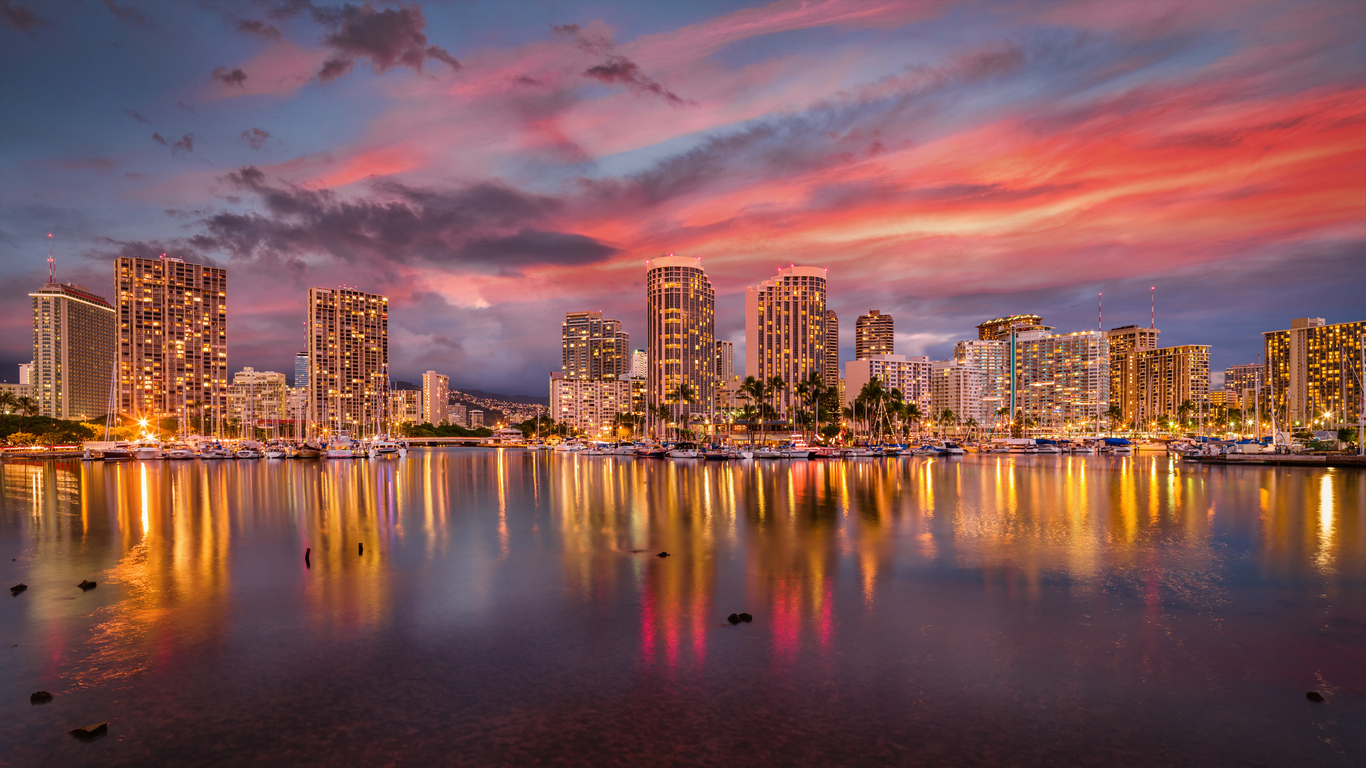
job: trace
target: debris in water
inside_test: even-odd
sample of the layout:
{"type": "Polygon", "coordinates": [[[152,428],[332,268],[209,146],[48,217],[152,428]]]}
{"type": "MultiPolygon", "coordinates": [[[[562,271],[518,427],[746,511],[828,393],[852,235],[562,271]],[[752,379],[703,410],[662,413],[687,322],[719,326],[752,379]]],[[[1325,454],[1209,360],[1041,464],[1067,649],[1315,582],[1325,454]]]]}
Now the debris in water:
{"type": "Polygon", "coordinates": [[[668,557],[671,555],[666,551],[662,551],[656,556],[662,558],[668,557]]]}
{"type": "Polygon", "coordinates": [[[37,705],[49,703],[53,700],[53,696],[50,692],[44,691],[39,691],[31,694],[30,700],[31,704],[37,705]]]}
{"type": "Polygon", "coordinates": [[[737,614],[733,613],[727,617],[727,621],[732,625],[738,625],[741,621],[740,617],[737,614]]]}
{"type": "Polygon", "coordinates": [[[752,622],[753,618],[750,614],[742,612],[738,616],[740,620],[747,623],[752,622]]]}
{"type": "Polygon", "coordinates": [[[87,591],[96,588],[97,583],[92,581],[83,580],[78,586],[80,588],[87,591]]]}
{"type": "Polygon", "coordinates": [[[1312,702],[1321,703],[1325,701],[1325,699],[1321,694],[1316,691],[1311,691],[1306,694],[1306,698],[1312,702]]]}
{"type": "Polygon", "coordinates": [[[21,593],[27,589],[27,584],[20,583],[10,588],[12,596],[16,596],[21,593]]]}
{"type": "Polygon", "coordinates": [[[106,721],[79,728],[73,729],[68,733],[79,740],[90,740],[106,734],[108,724],[106,721]]]}
{"type": "Polygon", "coordinates": [[[305,553],[305,563],[307,568],[311,568],[311,564],[310,559],[311,548],[306,548],[305,553]]]}

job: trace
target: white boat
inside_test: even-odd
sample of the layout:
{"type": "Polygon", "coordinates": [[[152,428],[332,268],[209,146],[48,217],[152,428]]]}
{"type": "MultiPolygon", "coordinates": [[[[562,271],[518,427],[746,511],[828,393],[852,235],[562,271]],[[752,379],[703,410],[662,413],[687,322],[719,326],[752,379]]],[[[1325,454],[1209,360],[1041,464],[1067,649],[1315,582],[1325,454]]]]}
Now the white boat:
{"type": "Polygon", "coordinates": [[[237,450],[234,455],[238,459],[260,459],[262,456],[261,452],[252,447],[244,447],[237,450]]]}
{"type": "Polygon", "coordinates": [[[284,459],[288,457],[288,452],[285,446],[279,444],[267,446],[262,452],[263,458],[268,459],[284,459]]]}
{"type": "Polygon", "coordinates": [[[627,456],[634,456],[638,453],[636,444],[628,442],[619,442],[608,452],[612,455],[627,456]]]}
{"type": "Polygon", "coordinates": [[[217,443],[213,443],[201,447],[200,458],[207,460],[219,460],[235,458],[234,454],[222,445],[217,443]]]}
{"type": "Polygon", "coordinates": [[[198,458],[198,456],[190,446],[182,444],[172,444],[165,447],[163,451],[164,458],[168,460],[189,460],[198,458]]]}
{"type": "Polygon", "coordinates": [[[668,458],[677,459],[693,459],[700,458],[701,454],[695,443],[681,442],[676,444],[667,451],[668,458]]]}
{"type": "Polygon", "coordinates": [[[924,445],[910,451],[911,455],[918,456],[935,456],[939,455],[940,451],[938,447],[931,445],[924,445]]]}
{"type": "Polygon", "coordinates": [[[328,443],[324,454],[327,459],[349,459],[355,457],[354,444],[349,435],[348,431],[342,430],[328,443]]]}
{"type": "Polygon", "coordinates": [[[803,444],[798,444],[787,447],[783,451],[787,459],[809,459],[814,455],[814,450],[808,446],[803,444]]]}
{"type": "Polygon", "coordinates": [[[880,449],[867,446],[855,446],[850,448],[845,452],[845,456],[853,458],[863,458],[880,457],[882,454],[880,449]]]}
{"type": "Polygon", "coordinates": [[[161,443],[154,438],[147,435],[131,444],[130,450],[134,458],[138,460],[159,460],[163,458],[163,449],[161,443]]]}
{"type": "Polygon", "coordinates": [[[406,443],[386,437],[380,436],[371,441],[367,453],[370,458],[388,457],[405,458],[407,453],[406,443]]]}

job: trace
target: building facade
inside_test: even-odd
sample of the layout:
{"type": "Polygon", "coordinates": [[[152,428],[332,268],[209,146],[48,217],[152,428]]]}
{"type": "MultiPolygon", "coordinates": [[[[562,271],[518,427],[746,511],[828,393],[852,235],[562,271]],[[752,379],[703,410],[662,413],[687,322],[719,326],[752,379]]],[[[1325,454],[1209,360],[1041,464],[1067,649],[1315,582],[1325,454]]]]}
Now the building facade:
{"type": "Polygon", "coordinates": [[[118,257],[116,264],[118,343],[117,347],[119,412],[141,418],[168,416],[202,418],[205,431],[219,428],[226,415],[228,382],[226,326],[227,284],[226,270],[169,258],[118,257]]]}
{"type": "Polygon", "coordinates": [[[1233,365],[1225,369],[1224,384],[1224,407],[1232,409],[1241,409],[1245,402],[1255,403],[1255,399],[1258,388],[1264,383],[1263,366],[1258,363],[1233,365]]]}
{"type": "Polygon", "coordinates": [[[727,382],[734,377],[734,342],[726,340],[716,340],[717,349],[716,360],[716,377],[718,382],[727,382]]]}
{"type": "Polygon", "coordinates": [[[1293,319],[1289,330],[1264,332],[1265,374],[1262,380],[1278,420],[1288,420],[1289,426],[1324,429],[1356,423],[1362,414],[1361,368],[1363,337],[1366,332],[1366,321],[1327,324],[1323,318],[1293,319]]]}
{"type": "Polygon", "coordinates": [[[703,414],[708,412],[714,400],[715,378],[715,293],[699,259],[668,255],[647,262],[647,398],[649,406],[668,405],[683,414],[703,414]],[[685,384],[693,392],[691,402],[675,403],[675,393],[685,384]]]}
{"type": "Polygon", "coordinates": [[[839,353],[840,346],[839,339],[839,323],[837,313],[832,309],[827,309],[825,315],[824,341],[825,351],[825,359],[823,367],[823,385],[829,388],[837,388],[841,375],[841,369],[839,353]]]}
{"type": "Polygon", "coordinates": [[[438,426],[444,424],[450,423],[449,412],[449,378],[433,371],[428,371],[423,374],[422,385],[422,412],[421,417],[423,422],[438,426]]]}
{"type": "Polygon", "coordinates": [[[484,424],[484,412],[478,409],[468,410],[468,428],[473,429],[483,428],[484,424]]]}
{"type": "Polygon", "coordinates": [[[927,356],[880,355],[862,360],[853,360],[845,363],[844,387],[841,397],[846,408],[852,406],[866,384],[874,378],[880,379],[884,389],[901,391],[903,402],[915,403],[923,416],[928,416],[932,407],[931,376],[931,363],[927,356]]]}
{"type": "Polygon", "coordinates": [[[1141,423],[1151,416],[1140,416],[1139,402],[1144,399],[1147,388],[1142,382],[1138,368],[1140,353],[1157,348],[1160,330],[1154,328],[1128,325],[1112,329],[1105,334],[1109,342],[1110,362],[1110,381],[1111,403],[1119,405],[1125,421],[1132,422],[1136,419],[1141,423]]]}
{"type": "Polygon", "coordinates": [[[825,337],[826,268],[794,266],[780,269],[775,277],[746,289],[746,374],[766,382],[776,375],[788,384],[776,401],[784,413],[796,400],[794,385],[815,373],[824,378],[826,362],[825,337]]]}
{"type": "Polygon", "coordinates": [[[974,425],[984,425],[990,423],[990,417],[984,413],[982,394],[983,376],[980,370],[966,363],[956,360],[932,361],[930,378],[931,408],[924,416],[938,420],[945,410],[951,410],[959,424],[966,424],[971,421],[974,425]]]}
{"type": "Polygon", "coordinates": [[[38,415],[61,419],[83,420],[96,418],[110,412],[116,406],[111,401],[111,383],[114,375],[115,351],[118,340],[116,310],[104,299],[75,284],[50,282],[31,293],[33,317],[32,362],[27,371],[27,395],[33,398],[39,408],[38,415]]]}
{"type": "Polygon", "coordinates": [[[260,436],[259,430],[266,430],[268,435],[279,434],[279,428],[289,421],[289,396],[285,373],[265,371],[257,371],[251,367],[246,367],[234,374],[233,379],[227,390],[228,419],[233,432],[241,436],[253,437],[260,436]]]}
{"type": "Polygon", "coordinates": [[[296,388],[307,389],[309,385],[308,352],[302,351],[295,354],[293,377],[293,386],[296,388]]]}
{"type": "Polygon", "coordinates": [[[309,292],[308,328],[310,387],[309,421],[315,428],[327,433],[349,429],[354,434],[367,434],[382,427],[388,398],[388,303],[386,297],[349,288],[311,288],[309,292]]]}
{"type": "Polygon", "coordinates": [[[1007,333],[1012,359],[1011,414],[1019,413],[1042,429],[1098,429],[1110,402],[1110,364],[1107,338],[1101,331],[1087,331],[1065,334],[1052,334],[1046,331],[1022,331],[1007,333]]]}
{"type": "Polygon", "coordinates": [[[1111,393],[1112,401],[1122,399],[1130,410],[1125,413],[1126,419],[1141,427],[1151,425],[1161,417],[1182,417],[1181,406],[1188,401],[1196,410],[1187,417],[1197,416],[1209,408],[1209,345],[1183,345],[1171,347],[1135,350],[1125,353],[1133,358],[1134,377],[1125,384],[1129,389],[1122,393],[1111,393]]]}
{"type": "Polygon", "coordinates": [[[594,438],[606,438],[612,436],[616,414],[631,412],[631,382],[627,380],[614,381],[608,380],[590,381],[571,379],[552,374],[550,382],[551,416],[556,421],[567,425],[577,433],[594,438]]]}
{"type": "Polygon", "coordinates": [[[855,340],[855,360],[868,359],[876,355],[894,355],[894,322],[892,316],[883,314],[878,310],[873,309],[867,315],[861,315],[856,319],[855,340]]]}
{"type": "Polygon", "coordinates": [[[1052,327],[1043,325],[1041,315],[1012,315],[986,321],[977,326],[979,340],[1004,340],[1008,334],[1014,332],[1051,331],[1052,327]]]}
{"type": "Polygon", "coordinates": [[[646,351],[638,349],[633,351],[631,354],[630,377],[636,378],[644,380],[648,378],[648,355],[646,351]]]}
{"type": "Polygon", "coordinates": [[[612,380],[625,378],[630,374],[629,335],[623,330],[620,320],[604,319],[600,311],[567,312],[562,325],[562,369],[567,378],[589,380],[612,380]]]}
{"type": "Polygon", "coordinates": [[[955,345],[954,360],[977,372],[979,399],[976,409],[979,424],[994,422],[1001,409],[1006,409],[1004,416],[1009,416],[1009,411],[1012,371],[1009,342],[994,340],[962,340],[955,345]]]}

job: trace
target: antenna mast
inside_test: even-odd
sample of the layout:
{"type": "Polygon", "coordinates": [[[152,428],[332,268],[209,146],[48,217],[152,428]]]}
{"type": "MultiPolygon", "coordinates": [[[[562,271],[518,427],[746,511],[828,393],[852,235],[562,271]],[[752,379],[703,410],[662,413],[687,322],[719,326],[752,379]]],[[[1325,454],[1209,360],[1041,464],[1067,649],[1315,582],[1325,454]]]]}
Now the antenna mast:
{"type": "Polygon", "coordinates": [[[1155,329],[1155,285],[1150,288],[1150,329],[1155,329]]]}
{"type": "Polygon", "coordinates": [[[1103,324],[1102,320],[1103,314],[1103,292],[1098,294],[1098,332],[1103,333],[1103,324]]]}
{"type": "Polygon", "coordinates": [[[47,260],[49,265],[49,284],[55,283],[55,262],[52,251],[52,242],[53,234],[49,232],[49,256],[47,260]]]}

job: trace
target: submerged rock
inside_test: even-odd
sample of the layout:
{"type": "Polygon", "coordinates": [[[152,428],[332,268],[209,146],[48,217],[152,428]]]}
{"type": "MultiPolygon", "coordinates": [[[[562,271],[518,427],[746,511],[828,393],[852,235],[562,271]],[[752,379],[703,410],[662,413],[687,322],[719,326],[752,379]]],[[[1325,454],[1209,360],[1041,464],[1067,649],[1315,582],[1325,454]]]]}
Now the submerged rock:
{"type": "Polygon", "coordinates": [[[30,701],[34,705],[50,703],[53,699],[53,695],[49,692],[45,691],[39,691],[31,694],[30,701]]]}
{"type": "Polygon", "coordinates": [[[738,616],[740,620],[747,623],[752,622],[753,618],[750,614],[741,612],[738,616]]]}
{"type": "Polygon", "coordinates": [[[662,558],[668,557],[671,555],[666,551],[662,551],[656,556],[662,558]]]}
{"type": "Polygon", "coordinates": [[[78,586],[80,588],[87,591],[93,589],[97,587],[97,583],[92,581],[83,580],[78,586]]]}
{"type": "Polygon", "coordinates": [[[92,739],[96,737],[104,735],[107,731],[108,722],[98,723],[74,729],[68,733],[78,739],[85,740],[92,739]]]}
{"type": "Polygon", "coordinates": [[[1306,697],[1309,701],[1320,703],[1325,701],[1325,699],[1321,694],[1316,691],[1311,691],[1306,693],[1306,697]]]}
{"type": "Polygon", "coordinates": [[[306,548],[304,557],[305,561],[306,567],[311,568],[311,564],[310,559],[311,548],[306,548]]]}
{"type": "Polygon", "coordinates": [[[359,543],[358,546],[358,556],[363,556],[363,543],[359,543]]]}
{"type": "Polygon", "coordinates": [[[12,595],[17,595],[21,593],[27,589],[27,584],[20,583],[10,588],[12,595]]]}
{"type": "Polygon", "coordinates": [[[733,613],[727,617],[727,621],[732,625],[736,625],[741,622],[741,618],[737,614],[733,613]]]}

